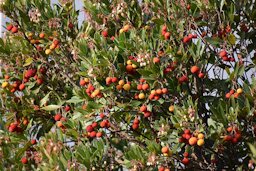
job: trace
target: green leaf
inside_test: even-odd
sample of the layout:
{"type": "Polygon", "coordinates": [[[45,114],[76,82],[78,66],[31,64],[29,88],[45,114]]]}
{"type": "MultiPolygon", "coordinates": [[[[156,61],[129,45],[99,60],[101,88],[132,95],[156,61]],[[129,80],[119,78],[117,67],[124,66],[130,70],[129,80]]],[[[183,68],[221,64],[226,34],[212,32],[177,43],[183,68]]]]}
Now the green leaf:
{"type": "Polygon", "coordinates": [[[40,108],[47,111],[52,111],[60,108],[62,106],[60,105],[50,105],[40,108]]]}
{"type": "Polygon", "coordinates": [[[29,57],[30,58],[27,58],[24,65],[23,64],[24,67],[28,66],[33,63],[33,58],[29,57]]]}
{"type": "Polygon", "coordinates": [[[248,145],[253,155],[253,157],[256,157],[256,146],[249,143],[248,144],[248,145]]]}
{"type": "Polygon", "coordinates": [[[74,104],[82,102],[85,100],[78,98],[80,97],[74,96],[69,100],[65,102],[70,103],[76,103],[74,104]]]}
{"type": "Polygon", "coordinates": [[[42,107],[49,99],[49,95],[51,94],[51,90],[44,98],[40,100],[40,107],[42,107]]]}
{"type": "Polygon", "coordinates": [[[228,40],[231,45],[235,45],[236,41],[236,37],[232,34],[231,33],[228,37],[228,40]]]}

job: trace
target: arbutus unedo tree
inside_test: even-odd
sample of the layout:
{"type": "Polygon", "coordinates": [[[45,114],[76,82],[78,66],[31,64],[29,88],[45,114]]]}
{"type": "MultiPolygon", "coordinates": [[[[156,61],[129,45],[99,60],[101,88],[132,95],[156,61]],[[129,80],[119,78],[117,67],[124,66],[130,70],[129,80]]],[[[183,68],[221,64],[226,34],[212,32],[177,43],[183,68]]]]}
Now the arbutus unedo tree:
{"type": "Polygon", "coordinates": [[[1,71],[3,75],[1,79],[0,163],[1,168],[8,170],[155,170],[163,171],[180,170],[254,170],[256,157],[256,111],[255,48],[256,39],[255,34],[256,21],[255,1],[209,0],[155,0],[138,2],[134,0],[85,0],[82,11],[76,10],[76,4],[71,0],[62,0],[52,6],[50,0],[1,0],[1,10],[11,21],[5,26],[6,34],[0,41],[1,71]],[[78,26],[78,14],[83,12],[86,19],[78,26]]]}

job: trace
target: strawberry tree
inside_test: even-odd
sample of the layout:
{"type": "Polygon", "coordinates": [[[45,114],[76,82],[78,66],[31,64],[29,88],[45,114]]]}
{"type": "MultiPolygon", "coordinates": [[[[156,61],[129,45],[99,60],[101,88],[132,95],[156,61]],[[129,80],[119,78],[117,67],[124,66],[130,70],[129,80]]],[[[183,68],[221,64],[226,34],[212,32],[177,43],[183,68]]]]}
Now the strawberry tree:
{"type": "Polygon", "coordinates": [[[56,4],[51,4],[50,0],[33,0],[29,1],[19,0],[3,0],[1,4],[1,10],[11,20],[5,27],[6,31],[4,37],[0,39],[1,73],[1,98],[0,166],[8,170],[156,170],[163,171],[178,170],[255,170],[256,154],[256,113],[255,46],[256,40],[255,27],[255,2],[220,0],[186,0],[178,1],[174,0],[130,1],[90,0],[84,1],[83,10],[76,10],[76,4],[71,0],[61,0],[56,4]],[[85,18],[80,27],[78,22],[79,13],[83,14],[85,18]]]}

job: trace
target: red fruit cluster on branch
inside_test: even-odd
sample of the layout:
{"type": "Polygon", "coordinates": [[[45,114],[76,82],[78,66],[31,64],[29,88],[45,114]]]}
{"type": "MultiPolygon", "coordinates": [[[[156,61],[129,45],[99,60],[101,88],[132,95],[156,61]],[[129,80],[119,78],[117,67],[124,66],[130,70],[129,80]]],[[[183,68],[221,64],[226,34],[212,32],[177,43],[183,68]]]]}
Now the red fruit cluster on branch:
{"type": "Polygon", "coordinates": [[[241,133],[242,132],[238,129],[239,128],[235,126],[231,126],[227,128],[227,133],[228,134],[224,135],[223,140],[226,142],[232,142],[234,144],[238,143],[239,139],[240,141],[242,136],[241,133]]]}
{"type": "Polygon", "coordinates": [[[189,35],[184,37],[183,39],[183,43],[185,43],[185,44],[190,42],[193,38],[197,38],[197,35],[195,34],[189,34],[189,35]]]}

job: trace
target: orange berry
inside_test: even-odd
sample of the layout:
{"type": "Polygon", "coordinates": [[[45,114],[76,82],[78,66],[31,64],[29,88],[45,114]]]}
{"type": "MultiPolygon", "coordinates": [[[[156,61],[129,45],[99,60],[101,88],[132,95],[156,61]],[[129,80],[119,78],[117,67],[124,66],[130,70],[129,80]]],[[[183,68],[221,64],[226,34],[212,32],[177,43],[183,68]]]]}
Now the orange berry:
{"type": "Polygon", "coordinates": [[[161,60],[157,57],[154,57],[153,59],[153,63],[159,63],[160,61],[161,60]]]}
{"type": "Polygon", "coordinates": [[[231,132],[233,129],[233,127],[231,126],[227,128],[227,132],[231,132]]]}
{"type": "Polygon", "coordinates": [[[227,54],[228,53],[224,50],[221,50],[219,53],[220,58],[221,57],[225,57],[227,54]]]}
{"type": "Polygon", "coordinates": [[[39,36],[42,40],[45,36],[45,35],[43,32],[39,34],[39,36]]]}
{"type": "Polygon", "coordinates": [[[230,95],[232,94],[228,93],[224,96],[228,99],[232,96],[230,95]]]}
{"type": "Polygon", "coordinates": [[[192,146],[196,144],[197,142],[197,138],[195,137],[191,137],[189,140],[189,144],[192,146]]]}
{"type": "Polygon", "coordinates": [[[199,72],[200,68],[197,66],[192,66],[191,69],[191,73],[193,73],[194,74],[199,72]]]}
{"type": "Polygon", "coordinates": [[[202,72],[201,71],[198,75],[199,78],[204,78],[205,74],[202,72]]]}
{"type": "Polygon", "coordinates": [[[157,89],[156,92],[159,96],[160,95],[162,94],[162,90],[161,89],[157,89]]]}
{"type": "Polygon", "coordinates": [[[62,115],[59,113],[57,113],[54,117],[55,122],[56,121],[59,121],[61,119],[62,115]]]}
{"type": "Polygon", "coordinates": [[[165,169],[165,168],[161,166],[161,167],[158,168],[158,171],[164,171],[165,169]]]}
{"type": "Polygon", "coordinates": [[[137,86],[137,90],[142,90],[142,84],[138,84],[137,86]]]}
{"type": "Polygon", "coordinates": [[[163,88],[162,91],[163,94],[165,94],[169,91],[168,90],[167,88],[163,88]]]}
{"type": "Polygon", "coordinates": [[[139,124],[135,124],[135,122],[132,126],[133,131],[134,130],[137,130],[139,128],[139,124]]]}
{"type": "Polygon", "coordinates": [[[126,71],[129,72],[131,72],[133,69],[132,65],[127,65],[126,67],[126,71]]]}
{"type": "Polygon", "coordinates": [[[105,80],[107,85],[111,84],[112,82],[112,78],[111,77],[107,77],[106,80],[105,80]]]}
{"type": "Polygon", "coordinates": [[[170,32],[166,32],[164,35],[165,40],[169,40],[170,38],[170,32]]]}
{"type": "Polygon", "coordinates": [[[149,87],[149,85],[147,84],[143,84],[142,87],[143,90],[147,90],[149,87]]]}
{"type": "Polygon", "coordinates": [[[163,152],[161,153],[168,153],[169,152],[169,148],[165,146],[166,147],[162,147],[161,151],[163,152]]]}
{"type": "Polygon", "coordinates": [[[147,107],[148,106],[144,105],[140,107],[140,111],[142,112],[146,112],[147,111],[147,107]]]}
{"type": "Polygon", "coordinates": [[[122,85],[117,85],[116,88],[117,90],[121,90],[122,89],[122,85]]]}

